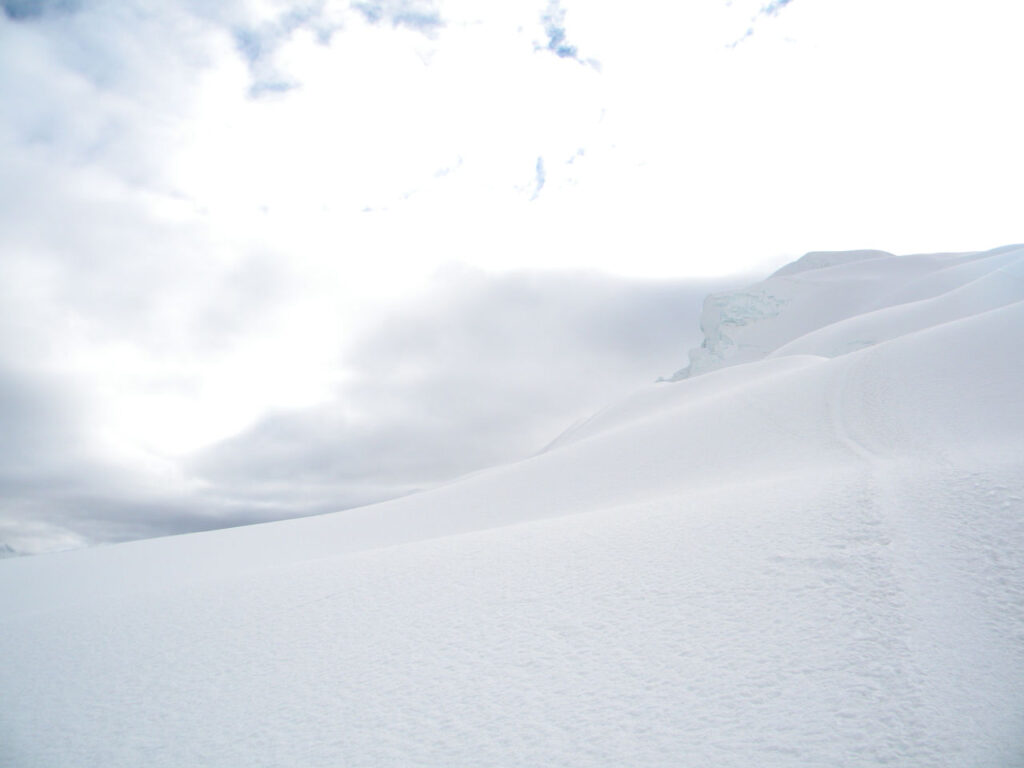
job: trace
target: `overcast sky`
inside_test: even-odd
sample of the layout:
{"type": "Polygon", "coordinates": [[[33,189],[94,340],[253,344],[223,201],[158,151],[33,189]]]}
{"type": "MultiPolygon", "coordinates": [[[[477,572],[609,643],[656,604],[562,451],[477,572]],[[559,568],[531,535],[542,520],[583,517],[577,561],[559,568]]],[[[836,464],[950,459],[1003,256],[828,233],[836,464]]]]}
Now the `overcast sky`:
{"type": "Polygon", "coordinates": [[[587,411],[684,364],[704,293],[758,276],[808,250],[872,247],[897,252],[979,249],[1021,240],[1022,114],[1018,41],[1024,7],[1004,0],[757,0],[664,2],[419,0],[272,1],[0,0],[0,454],[0,546],[29,552],[314,512],[383,498],[537,450],[587,411]]]}

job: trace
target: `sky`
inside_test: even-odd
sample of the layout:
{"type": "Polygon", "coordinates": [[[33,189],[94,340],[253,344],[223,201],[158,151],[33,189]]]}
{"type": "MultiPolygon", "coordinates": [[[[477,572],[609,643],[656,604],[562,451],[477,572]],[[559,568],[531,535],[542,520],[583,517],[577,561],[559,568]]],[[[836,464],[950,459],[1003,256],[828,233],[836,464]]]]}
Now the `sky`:
{"type": "Polygon", "coordinates": [[[977,250],[1019,241],[1023,155],[1017,36],[1024,9],[1003,1],[759,0],[470,2],[466,0],[367,0],[363,2],[0,0],[0,425],[0,548],[27,553],[319,512],[393,496],[540,450],[564,429],[611,400],[685,365],[686,349],[700,341],[697,316],[703,295],[757,278],[812,249],[878,248],[898,253],[977,250]]]}

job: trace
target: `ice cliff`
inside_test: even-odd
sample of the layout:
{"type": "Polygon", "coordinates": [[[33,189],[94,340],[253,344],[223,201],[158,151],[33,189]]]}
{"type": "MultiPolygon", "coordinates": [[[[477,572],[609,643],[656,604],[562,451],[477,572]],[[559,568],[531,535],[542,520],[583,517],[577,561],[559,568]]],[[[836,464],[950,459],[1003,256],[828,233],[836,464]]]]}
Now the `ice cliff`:
{"type": "Polygon", "coordinates": [[[763,281],[741,290],[712,294],[705,301],[700,321],[704,339],[700,347],[689,351],[689,364],[669,379],[677,381],[731,365],[752,362],[771,355],[803,353],[834,357],[928,326],[940,313],[957,318],[972,313],[970,309],[1001,306],[1024,298],[1024,289],[1019,278],[1024,267],[1024,246],[1012,245],[986,252],[920,255],[897,257],[883,251],[812,252],[782,268],[763,281]]]}

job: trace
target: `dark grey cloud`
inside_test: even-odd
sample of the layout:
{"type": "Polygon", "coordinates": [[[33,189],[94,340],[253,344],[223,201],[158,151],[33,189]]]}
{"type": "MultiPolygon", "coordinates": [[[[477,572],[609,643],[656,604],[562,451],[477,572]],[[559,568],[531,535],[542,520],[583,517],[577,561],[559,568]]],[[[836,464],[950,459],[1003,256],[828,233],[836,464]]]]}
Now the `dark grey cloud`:
{"type": "Polygon", "coordinates": [[[5,435],[0,445],[0,549],[6,555],[152,535],[154,531],[173,532],[182,525],[192,527],[201,523],[184,515],[146,514],[157,494],[143,486],[124,469],[104,460],[91,438],[87,415],[91,409],[77,382],[68,376],[28,373],[0,366],[0,419],[5,435]]]}
{"type": "Polygon", "coordinates": [[[0,422],[3,426],[3,439],[0,443],[0,556],[4,556],[224,527],[279,516],[254,504],[242,512],[229,504],[216,504],[201,498],[189,483],[167,486],[106,455],[94,438],[96,426],[91,403],[81,382],[68,375],[29,373],[0,366],[0,422]]]}
{"type": "MultiPolygon", "coordinates": [[[[637,282],[584,273],[525,273],[497,276],[457,269],[437,279],[420,298],[379,319],[355,343],[342,364],[348,376],[331,401],[316,407],[272,414],[238,435],[185,460],[176,469],[180,477],[167,485],[104,456],[91,441],[90,404],[83,398],[81,382],[0,369],[0,419],[6,426],[0,457],[0,545],[18,553],[186,532],[325,512],[403,495],[479,468],[524,457],[540,450],[564,429],[616,397],[673,370],[699,335],[696,319],[704,295],[722,284],[637,282]]],[[[237,284],[236,308],[225,293],[221,317],[212,314],[196,320],[196,329],[224,337],[222,326],[251,310],[247,298],[266,290],[269,274],[253,267],[228,282],[237,284]]]]}
{"type": "Polygon", "coordinates": [[[676,368],[689,346],[699,343],[698,313],[711,283],[628,281],[587,273],[524,273],[494,276],[459,270],[439,278],[425,296],[384,318],[360,340],[346,362],[351,375],[332,401],[314,408],[269,416],[249,430],[195,457],[191,467],[221,504],[243,505],[247,501],[300,511],[322,511],[396,496],[487,466],[531,455],[544,447],[564,429],[615,398],[676,368]]]}
{"type": "Polygon", "coordinates": [[[53,344],[52,329],[67,323],[120,344],[142,344],[159,357],[166,353],[171,372],[153,377],[147,388],[190,390],[203,382],[179,371],[178,351],[201,360],[228,354],[237,340],[251,338],[276,309],[297,299],[273,256],[254,256],[203,281],[202,298],[175,283],[173,262],[151,280],[145,274],[161,260],[144,261],[137,271],[88,247],[76,252],[88,265],[77,271],[65,263],[45,302],[33,294],[20,298],[10,282],[0,285],[8,312],[0,323],[0,418],[6,437],[0,449],[0,547],[26,552],[179,533],[325,512],[403,495],[473,470],[535,453],[574,422],[626,392],[674,370],[698,339],[697,317],[703,296],[723,284],[630,281],[585,273],[525,273],[497,276],[455,269],[436,279],[427,292],[372,322],[338,363],[345,382],[328,402],[313,408],[271,414],[240,434],[181,462],[169,462],[165,480],[109,455],[93,440],[97,424],[88,382],[67,374],[32,374],[33,349],[53,344]],[[171,311],[182,301],[194,305],[184,317],[171,311]]]}
{"type": "Polygon", "coordinates": [[[16,371],[7,365],[0,369],[0,422],[3,426],[3,439],[0,443],[0,480],[6,488],[16,487],[29,488],[46,483],[62,472],[63,468],[77,459],[82,440],[82,430],[77,417],[80,407],[75,401],[73,388],[64,386],[56,378],[16,371]]]}

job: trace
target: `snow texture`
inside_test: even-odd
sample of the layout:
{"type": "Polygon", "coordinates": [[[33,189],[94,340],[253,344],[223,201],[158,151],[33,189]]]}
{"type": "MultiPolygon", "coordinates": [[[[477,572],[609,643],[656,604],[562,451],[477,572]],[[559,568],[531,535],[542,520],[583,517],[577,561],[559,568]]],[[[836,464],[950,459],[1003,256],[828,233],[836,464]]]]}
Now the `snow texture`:
{"type": "Polygon", "coordinates": [[[688,379],[645,389],[599,413],[537,456],[402,499],[332,515],[0,562],[0,766],[482,766],[992,766],[1024,766],[1024,368],[1024,247],[982,253],[900,257],[874,252],[811,254],[747,290],[710,297],[704,311],[705,346],[692,356],[688,379]]]}

